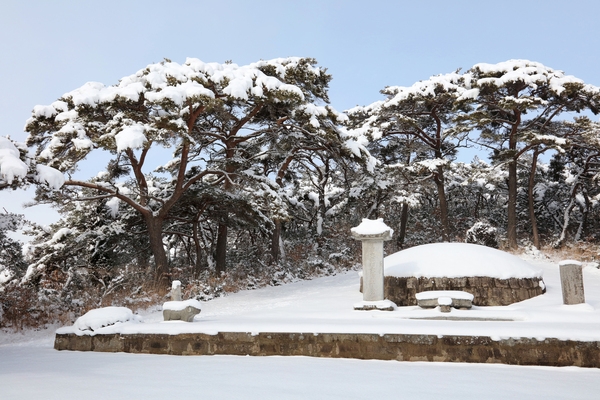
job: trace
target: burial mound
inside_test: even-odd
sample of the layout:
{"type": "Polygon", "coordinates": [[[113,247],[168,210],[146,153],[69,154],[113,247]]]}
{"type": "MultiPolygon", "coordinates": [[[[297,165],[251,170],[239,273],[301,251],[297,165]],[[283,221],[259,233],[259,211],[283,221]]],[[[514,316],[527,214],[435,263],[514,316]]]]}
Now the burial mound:
{"type": "Polygon", "coordinates": [[[413,247],[393,254],[384,259],[384,296],[399,306],[417,305],[416,293],[433,290],[461,290],[474,295],[473,305],[484,306],[492,306],[507,305],[534,297],[544,293],[545,289],[541,270],[536,269],[524,260],[505,252],[484,246],[464,243],[437,243],[413,247]]]}

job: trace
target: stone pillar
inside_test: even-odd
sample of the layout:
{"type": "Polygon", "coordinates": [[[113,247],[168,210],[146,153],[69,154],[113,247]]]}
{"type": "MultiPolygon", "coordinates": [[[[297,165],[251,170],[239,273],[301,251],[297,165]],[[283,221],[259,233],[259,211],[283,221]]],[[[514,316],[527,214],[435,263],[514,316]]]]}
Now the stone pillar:
{"type": "Polygon", "coordinates": [[[171,301],[182,301],[181,284],[182,283],[178,280],[174,280],[172,283],[172,287],[170,295],[171,295],[171,301]]]}
{"type": "Polygon", "coordinates": [[[583,280],[582,269],[582,265],[580,262],[573,260],[564,260],[559,263],[560,274],[563,299],[563,303],[567,305],[579,304],[585,302],[583,280]]]}
{"type": "Polygon", "coordinates": [[[383,242],[391,239],[393,230],[383,223],[383,219],[373,220],[363,219],[361,224],[351,230],[353,238],[362,242],[363,292],[363,303],[355,305],[355,309],[365,310],[369,309],[392,310],[396,308],[392,302],[384,300],[384,287],[383,242]]]}

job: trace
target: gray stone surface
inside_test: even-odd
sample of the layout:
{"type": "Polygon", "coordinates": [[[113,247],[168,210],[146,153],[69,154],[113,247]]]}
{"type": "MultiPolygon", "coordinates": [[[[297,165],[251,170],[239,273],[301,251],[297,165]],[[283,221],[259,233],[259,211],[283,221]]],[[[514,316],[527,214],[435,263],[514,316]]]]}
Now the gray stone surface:
{"type": "Polygon", "coordinates": [[[57,334],[54,346],[55,350],[68,350],[183,355],[242,355],[265,356],[301,356],[411,361],[498,363],[520,365],[571,366],[600,368],[600,342],[563,340],[552,338],[539,339],[531,338],[517,338],[499,339],[483,336],[442,336],[434,335],[321,333],[317,334],[295,333],[280,333],[220,332],[216,334],[113,334],[89,336],[78,336],[74,334],[57,334]]]}
{"type": "Polygon", "coordinates": [[[180,301],[182,300],[181,283],[178,281],[174,281],[172,287],[170,294],[171,300],[172,301],[180,301]]]}
{"type": "Polygon", "coordinates": [[[582,268],[582,264],[579,262],[570,260],[566,260],[559,263],[563,302],[566,305],[571,305],[585,303],[582,268]]]}
{"type": "Polygon", "coordinates": [[[541,277],[531,278],[521,278],[501,279],[486,277],[439,278],[423,277],[418,278],[414,277],[403,278],[386,276],[384,282],[385,297],[399,306],[417,305],[416,293],[425,291],[438,290],[456,290],[468,292],[474,295],[472,304],[476,306],[497,306],[513,304],[545,293],[545,285],[541,277]]]}
{"type": "MultiPolygon", "coordinates": [[[[459,309],[468,309],[472,308],[472,300],[451,297],[453,302],[449,306],[459,309]]],[[[423,308],[434,308],[440,305],[437,298],[430,298],[428,299],[417,299],[417,305],[423,308]]],[[[448,309],[448,313],[450,308],[444,308],[443,310],[448,309]]]]}
{"type": "Polygon", "coordinates": [[[168,321],[179,320],[187,322],[192,322],[195,315],[199,314],[201,311],[200,309],[190,306],[189,306],[181,310],[163,310],[163,315],[164,321],[168,321]]]}
{"type": "Polygon", "coordinates": [[[360,234],[352,232],[353,238],[362,242],[363,289],[363,301],[379,301],[384,300],[384,265],[383,260],[384,256],[383,247],[383,242],[391,239],[391,233],[389,230],[379,234],[360,234]]]}

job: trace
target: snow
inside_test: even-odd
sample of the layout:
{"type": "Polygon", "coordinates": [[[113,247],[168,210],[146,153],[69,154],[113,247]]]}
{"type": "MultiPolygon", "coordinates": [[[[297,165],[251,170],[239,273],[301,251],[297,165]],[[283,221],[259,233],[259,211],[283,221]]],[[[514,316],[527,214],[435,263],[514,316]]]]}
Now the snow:
{"type": "Polygon", "coordinates": [[[203,305],[198,300],[192,299],[188,300],[180,301],[169,301],[164,303],[162,308],[165,310],[180,311],[185,309],[188,307],[192,307],[201,310],[203,305]]]}
{"type": "Polygon", "coordinates": [[[89,332],[94,332],[104,327],[126,322],[130,321],[137,322],[141,319],[134,315],[130,309],[125,307],[119,307],[111,306],[92,310],[91,310],[76,320],[73,326],[76,333],[89,332]]]}
{"type": "Polygon", "coordinates": [[[386,276],[407,277],[443,277],[452,278],[481,276],[501,279],[518,278],[542,278],[542,272],[518,257],[505,252],[484,246],[464,243],[437,243],[413,247],[388,256],[384,260],[384,272],[386,276]]]}
{"type": "Polygon", "coordinates": [[[227,399],[268,400],[343,399],[347,400],[395,398],[429,400],[437,399],[458,400],[476,399],[497,400],[510,398],[556,400],[568,399],[587,400],[596,399],[600,371],[596,369],[478,364],[407,362],[296,357],[268,357],[212,356],[208,357],[63,351],[59,352],[52,349],[50,340],[0,347],[0,386],[3,400],[44,399],[128,400],[133,399],[227,399]]]}
{"type": "Polygon", "coordinates": [[[397,309],[397,308],[396,304],[389,300],[385,299],[384,300],[374,301],[368,301],[364,300],[360,302],[356,303],[352,306],[356,309],[372,308],[383,309],[388,309],[390,308],[397,309]]]}
{"type": "Polygon", "coordinates": [[[19,151],[13,143],[7,138],[0,136],[0,178],[10,184],[12,183],[15,177],[22,178],[26,176],[28,169],[27,165],[21,160],[19,151]]]}
{"type": "Polygon", "coordinates": [[[42,183],[46,183],[52,189],[56,190],[60,189],[63,185],[65,181],[64,175],[56,169],[42,164],[37,164],[36,169],[37,173],[35,178],[38,182],[42,183]]]}
{"type": "Polygon", "coordinates": [[[453,301],[451,297],[443,296],[442,296],[438,298],[438,304],[441,306],[447,305],[446,306],[452,305],[452,303],[453,301]]]}
{"type": "MultiPolygon", "coordinates": [[[[570,75],[565,75],[563,71],[554,70],[540,63],[521,59],[514,59],[494,64],[480,63],[473,66],[473,68],[466,74],[468,83],[473,72],[478,72],[482,73],[485,77],[479,78],[474,82],[477,86],[492,85],[498,87],[515,82],[521,82],[533,89],[537,88],[540,85],[547,85],[554,94],[558,96],[566,90],[566,85],[573,84],[579,84],[584,86],[584,90],[594,93],[600,93],[600,88],[590,85],[584,85],[582,80],[570,75]]],[[[535,99],[543,102],[543,99],[535,99]]]]}
{"type": "Polygon", "coordinates": [[[393,230],[383,222],[383,217],[375,220],[366,219],[362,219],[362,222],[356,227],[351,228],[351,232],[358,235],[378,235],[388,232],[391,237],[393,234],[393,230]]]}
{"type": "Polygon", "coordinates": [[[119,205],[121,201],[121,200],[116,197],[113,197],[106,202],[106,208],[108,208],[109,213],[112,218],[116,218],[118,216],[119,212],[119,205]]]}
{"type": "MultiPolygon", "coordinates": [[[[463,400],[481,398],[494,400],[510,398],[579,399],[597,399],[600,369],[568,367],[564,368],[484,364],[438,363],[296,357],[182,356],[64,351],[53,351],[54,331],[30,331],[11,333],[0,331],[0,386],[3,399],[63,398],[120,399],[142,398],[151,400],[172,397],[184,399],[208,398],[281,399],[340,399],[393,398],[402,393],[403,398],[463,400]]],[[[470,310],[452,310],[449,315],[477,319],[498,319],[494,321],[464,321],[420,319],[443,314],[437,309],[422,309],[416,306],[398,307],[396,311],[354,311],[352,305],[362,300],[356,271],[338,275],[233,294],[204,303],[202,317],[197,316],[193,323],[164,323],[160,311],[144,312],[144,323],[126,322],[98,329],[96,333],[104,331],[175,333],[186,331],[213,333],[221,331],[257,332],[346,332],[451,335],[482,335],[500,338],[521,337],[600,340],[600,270],[585,262],[583,269],[587,303],[574,306],[563,306],[558,262],[524,255],[529,263],[542,270],[548,290],[546,294],[513,305],[500,307],[474,307],[470,310]]]]}
{"type": "Polygon", "coordinates": [[[576,260],[563,260],[559,262],[559,266],[571,265],[575,265],[581,267],[582,267],[582,263],[576,260]]]}
{"type": "Polygon", "coordinates": [[[117,147],[117,151],[120,152],[129,149],[137,149],[142,147],[147,140],[147,139],[144,133],[145,129],[144,125],[138,124],[135,125],[127,126],[119,133],[115,135],[115,139],[117,147]]]}
{"type": "MultiPolygon", "coordinates": [[[[173,324],[163,321],[162,313],[156,312],[144,316],[142,323],[127,322],[97,329],[93,334],[121,333],[125,334],[146,333],[176,334],[180,333],[263,332],[347,333],[461,335],[473,335],[506,338],[514,337],[555,338],[565,340],[600,341],[600,270],[589,265],[583,269],[586,304],[580,307],[567,306],[563,305],[558,263],[542,259],[528,259],[529,266],[544,276],[547,292],[534,298],[507,306],[486,307],[474,306],[469,310],[451,310],[452,317],[466,317],[474,321],[423,321],[440,314],[435,310],[422,309],[417,306],[398,307],[395,311],[354,311],[353,306],[363,300],[359,288],[359,277],[355,271],[338,275],[257,290],[245,291],[212,300],[202,304],[202,315],[196,316],[193,323],[173,324]]],[[[59,333],[75,333],[80,331],[69,326],[58,329],[59,333]]],[[[523,261],[520,257],[511,256],[510,260],[523,261]]]]}
{"type": "Polygon", "coordinates": [[[447,291],[443,290],[438,291],[428,291],[416,293],[415,296],[417,300],[427,300],[434,299],[442,297],[448,297],[456,299],[469,300],[473,300],[474,296],[468,292],[460,291],[455,291],[449,290],[447,291]]]}

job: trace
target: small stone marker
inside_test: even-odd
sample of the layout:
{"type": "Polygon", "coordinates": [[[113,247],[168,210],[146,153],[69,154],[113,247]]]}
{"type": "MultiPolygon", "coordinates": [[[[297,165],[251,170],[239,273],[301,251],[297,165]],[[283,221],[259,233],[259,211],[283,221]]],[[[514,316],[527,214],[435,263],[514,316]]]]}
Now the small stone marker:
{"type": "Polygon", "coordinates": [[[572,260],[564,260],[559,263],[560,274],[563,299],[563,303],[566,305],[580,304],[585,302],[582,268],[582,264],[578,261],[572,260]]]}
{"type": "Polygon", "coordinates": [[[362,242],[363,287],[363,302],[355,305],[354,308],[358,310],[394,310],[396,305],[389,301],[384,301],[383,242],[392,239],[393,230],[384,223],[382,219],[373,220],[363,219],[360,225],[351,229],[352,237],[362,242]]]}
{"type": "Polygon", "coordinates": [[[171,301],[163,303],[163,315],[164,321],[171,321],[178,320],[188,322],[193,322],[194,316],[201,312],[201,304],[199,301],[192,299],[184,301],[171,301]]]}
{"type": "Polygon", "coordinates": [[[172,288],[170,294],[172,302],[173,301],[181,301],[182,299],[181,286],[181,282],[178,280],[174,280],[172,283],[172,288]]]}

